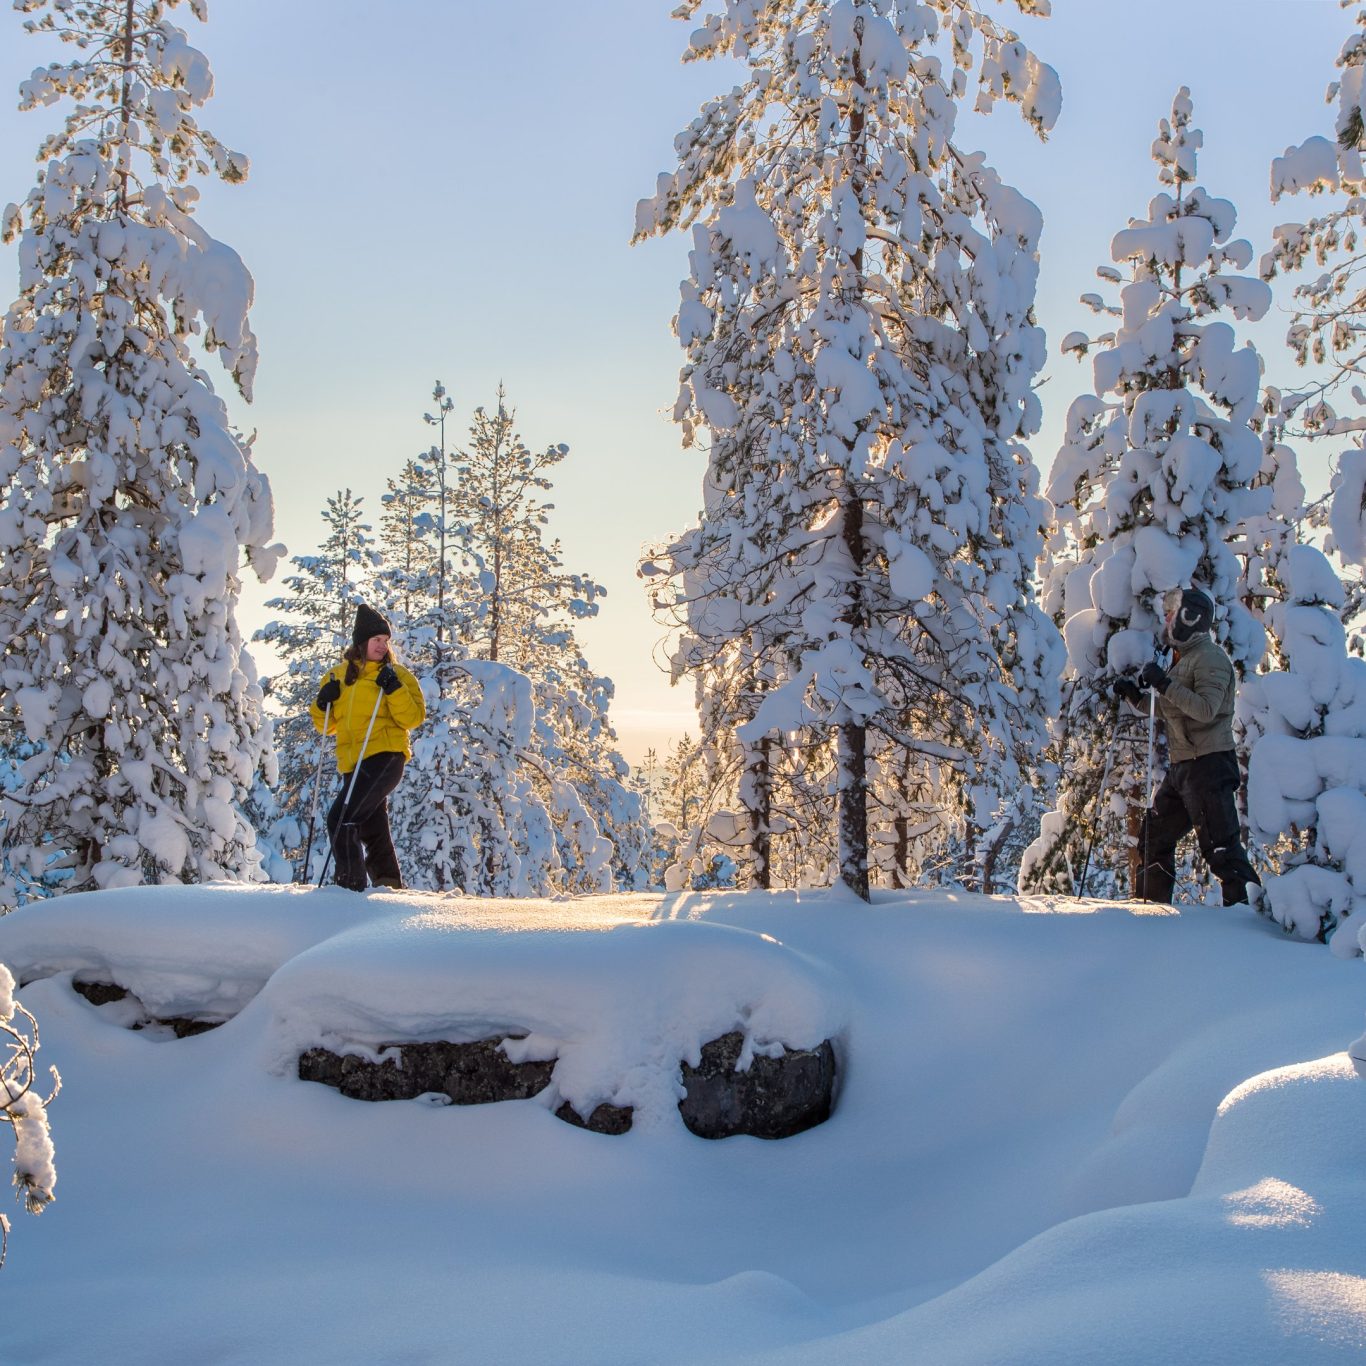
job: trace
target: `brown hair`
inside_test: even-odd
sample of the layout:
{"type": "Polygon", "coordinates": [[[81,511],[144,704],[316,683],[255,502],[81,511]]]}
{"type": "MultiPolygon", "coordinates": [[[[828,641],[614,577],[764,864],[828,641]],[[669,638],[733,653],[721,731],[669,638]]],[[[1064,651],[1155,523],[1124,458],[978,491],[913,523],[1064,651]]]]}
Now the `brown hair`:
{"type": "MultiPolygon", "coordinates": [[[[346,686],[352,686],[358,677],[363,666],[368,661],[367,656],[368,640],[357,645],[353,643],[342,655],[347,664],[344,681],[346,686]]],[[[395,662],[394,652],[391,644],[379,664],[391,664],[395,662]]]]}

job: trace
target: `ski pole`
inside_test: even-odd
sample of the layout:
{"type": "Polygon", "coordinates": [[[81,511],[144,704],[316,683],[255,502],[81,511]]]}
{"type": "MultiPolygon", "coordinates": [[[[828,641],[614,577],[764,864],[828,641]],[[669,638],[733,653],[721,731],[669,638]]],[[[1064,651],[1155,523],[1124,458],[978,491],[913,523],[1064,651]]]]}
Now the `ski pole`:
{"type": "MultiPolygon", "coordinates": [[[[1156,690],[1151,688],[1149,692],[1150,702],[1147,735],[1147,788],[1146,807],[1143,818],[1142,884],[1146,894],[1151,870],[1150,857],[1150,846],[1153,800],[1154,800],[1154,765],[1156,690]]],[[[1144,895],[1144,900],[1152,899],[1144,895]]]]}
{"type": "MultiPolygon", "coordinates": [[[[345,821],[359,773],[384,694],[382,690],[378,689],[375,705],[370,718],[356,764],[352,772],[351,778],[337,823],[338,833],[345,821]]],[[[330,846],[328,854],[317,884],[321,886],[332,859],[333,850],[330,846]]]]}
{"type": "Polygon", "coordinates": [[[313,796],[312,800],[300,880],[304,882],[308,881],[308,871],[310,864],[316,817],[319,800],[325,745],[332,703],[328,703],[325,713],[324,726],[320,737],[313,796]]]}
{"type": "Polygon", "coordinates": [[[1149,688],[1150,702],[1147,735],[1147,806],[1151,808],[1154,796],[1154,764],[1156,689],[1149,688]]]}

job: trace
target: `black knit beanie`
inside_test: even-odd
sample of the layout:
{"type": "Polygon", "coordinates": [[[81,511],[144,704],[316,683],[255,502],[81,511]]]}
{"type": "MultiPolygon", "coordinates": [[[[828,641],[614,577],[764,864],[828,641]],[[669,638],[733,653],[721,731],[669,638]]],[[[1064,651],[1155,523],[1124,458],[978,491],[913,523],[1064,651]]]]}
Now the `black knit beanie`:
{"type": "Polygon", "coordinates": [[[377,635],[392,635],[391,625],[380,613],[363,603],[358,606],[353,631],[353,645],[357,648],[362,648],[370,638],[377,635]]]}
{"type": "Polygon", "coordinates": [[[1187,587],[1182,593],[1179,608],[1173,618],[1169,633],[1173,642],[1179,645],[1209,630],[1213,622],[1214,608],[1212,600],[1201,590],[1187,587]]]}

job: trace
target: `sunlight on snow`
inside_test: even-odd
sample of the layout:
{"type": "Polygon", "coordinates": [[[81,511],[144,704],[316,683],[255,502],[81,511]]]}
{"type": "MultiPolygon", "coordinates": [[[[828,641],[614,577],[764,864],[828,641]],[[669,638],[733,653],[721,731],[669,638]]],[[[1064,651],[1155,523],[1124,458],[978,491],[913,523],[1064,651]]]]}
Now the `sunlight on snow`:
{"type": "Polygon", "coordinates": [[[1276,1178],[1267,1178],[1253,1186],[1224,1196],[1223,1200],[1228,1209],[1227,1222],[1238,1227],[1277,1228],[1295,1226],[1308,1227],[1316,1216],[1322,1213],[1322,1206],[1305,1191],[1276,1178]]]}
{"type": "Polygon", "coordinates": [[[1366,1331],[1366,1278],[1339,1272],[1282,1269],[1263,1273],[1263,1280],[1270,1294],[1273,1308],[1289,1331],[1321,1335],[1323,1342],[1359,1343],[1359,1333],[1366,1331]]]}

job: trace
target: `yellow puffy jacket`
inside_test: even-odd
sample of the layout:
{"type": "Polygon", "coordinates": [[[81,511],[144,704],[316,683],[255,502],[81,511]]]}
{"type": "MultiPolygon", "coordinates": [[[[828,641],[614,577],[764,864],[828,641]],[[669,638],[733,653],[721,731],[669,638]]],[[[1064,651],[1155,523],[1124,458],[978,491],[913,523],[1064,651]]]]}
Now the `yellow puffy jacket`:
{"type": "MultiPolygon", "coordinates": [[[[408,732],[425,720],[425,701],[415,676],[400,664],[392,664],[402,686],[387,696],[382,693],[375,680],[383,664],[364,662],[354,684],[345,686],[347,663],[344,659],[321,680],[319,689],[333,678],[342,685],[341,697],[332,707],[326,733],[336,735],[336,759],[339,773],[348,774],[362,758],[381,753],[400,752],[408,759],[413,757],[408,732]],[[360,752],[378,698],[382,698],[364,755],[360,752]]],[[[324,728],[325,713],[315,703],[311,707],[312,722],[320,733],[324,728]]]]}

